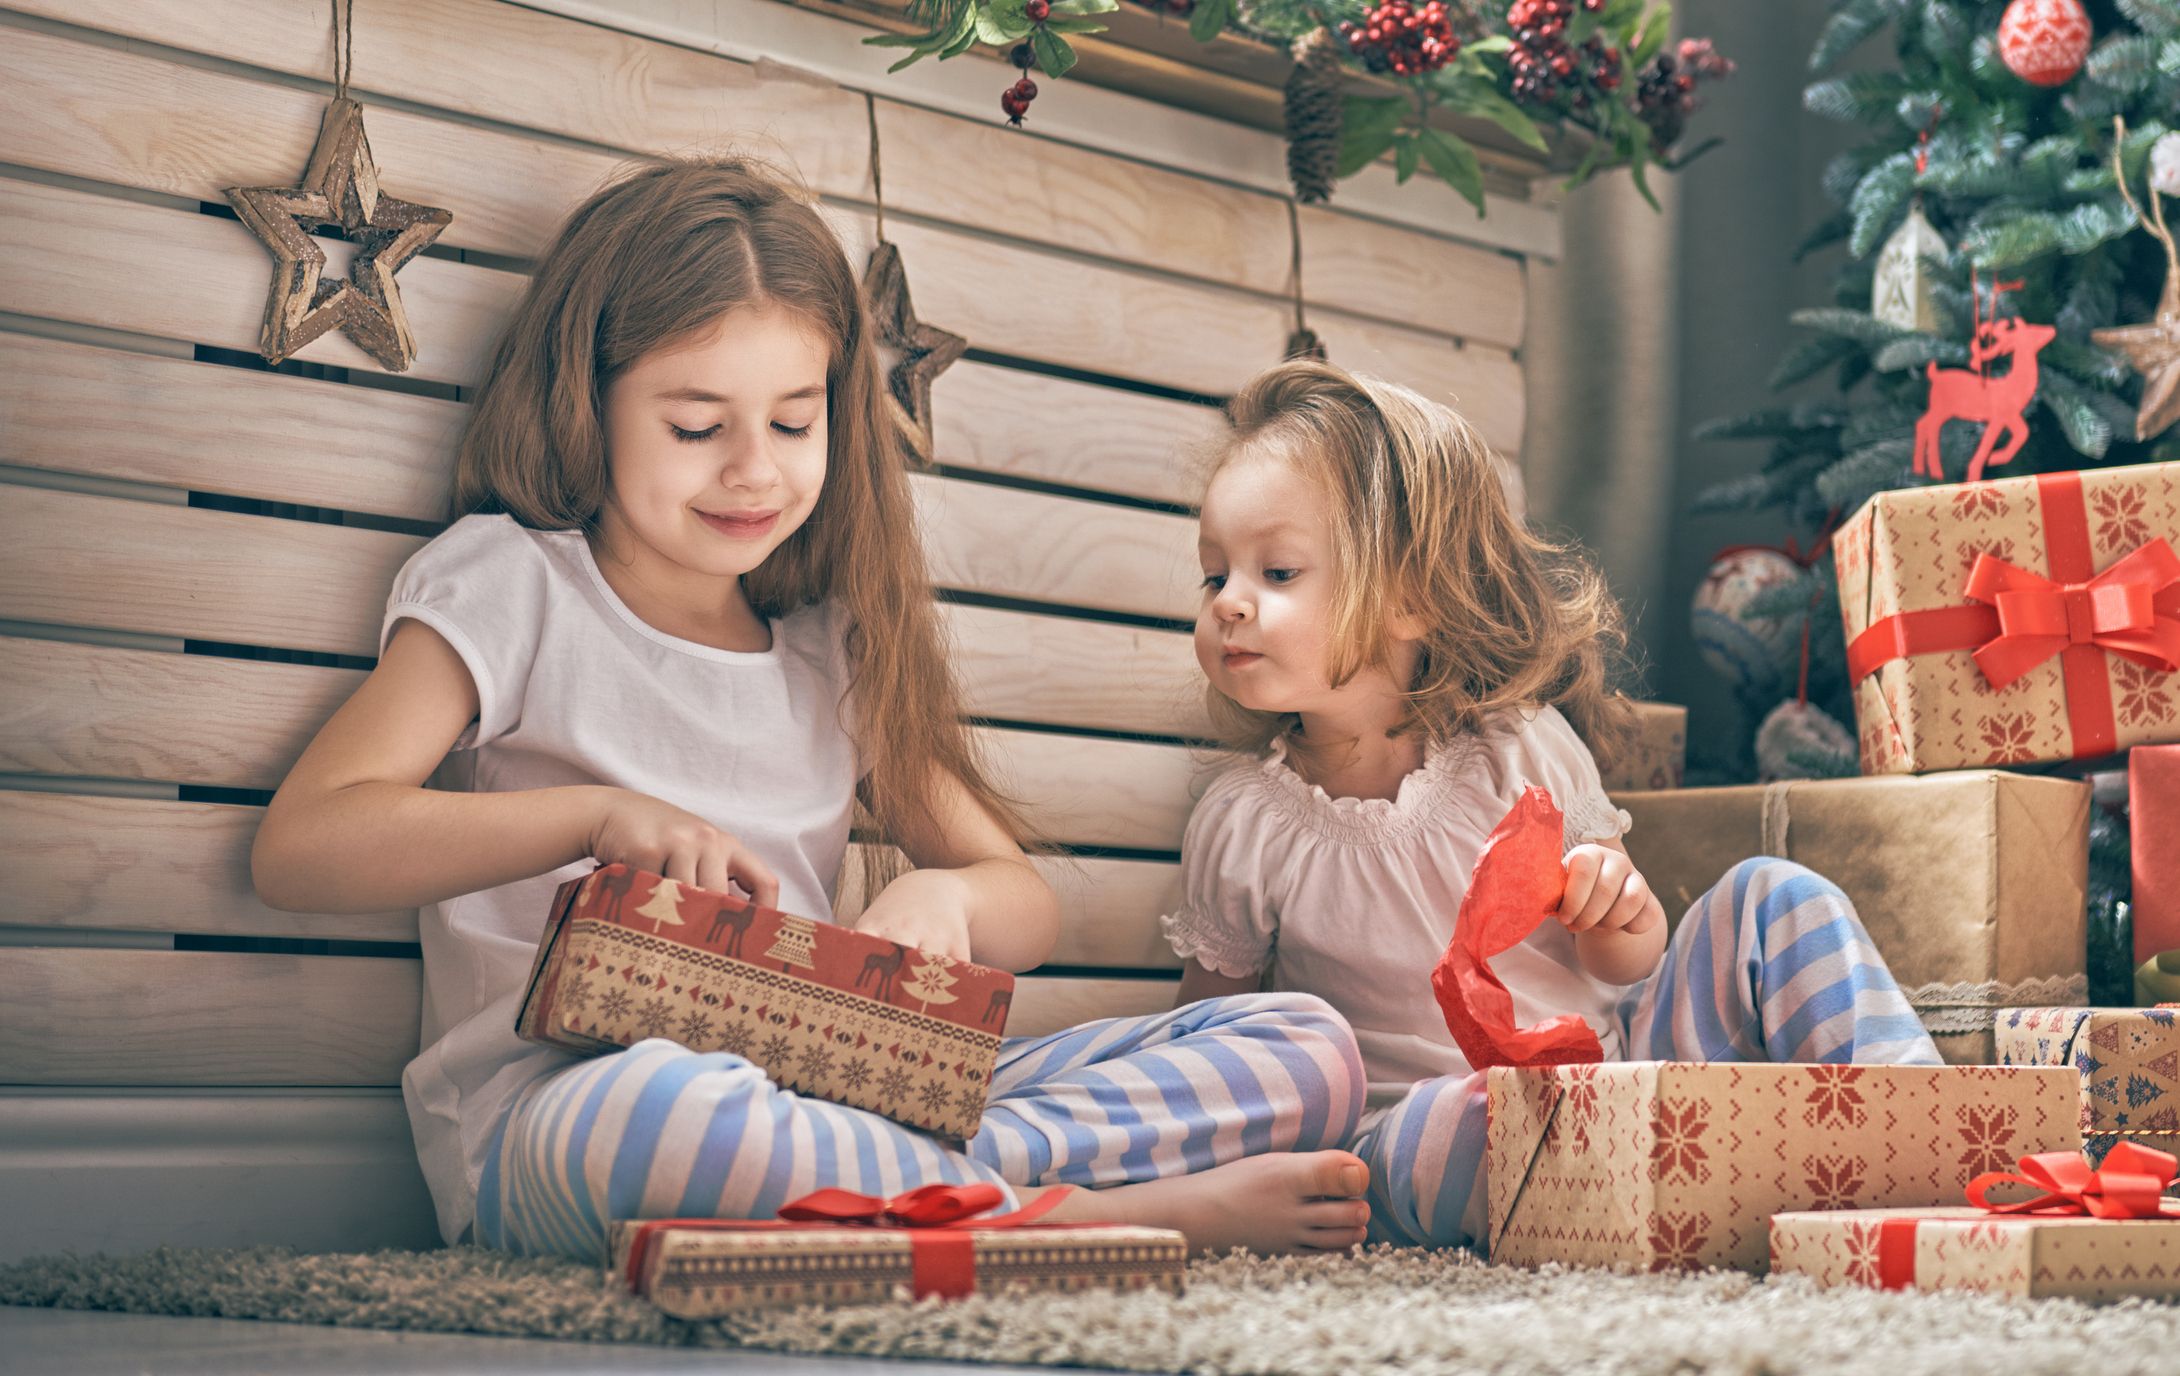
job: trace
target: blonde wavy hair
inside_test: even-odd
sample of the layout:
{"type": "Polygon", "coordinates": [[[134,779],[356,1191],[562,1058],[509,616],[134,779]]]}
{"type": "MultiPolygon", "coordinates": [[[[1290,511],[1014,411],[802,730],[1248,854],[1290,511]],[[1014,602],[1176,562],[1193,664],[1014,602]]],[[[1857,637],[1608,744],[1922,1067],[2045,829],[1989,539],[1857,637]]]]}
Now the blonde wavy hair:
{"type": "MultiPolygon", "coordinates": [[[[1221,469],[1244,457],[1282,461],[1326,494],[1336,563],[1329,675],[1336,688],[1369,666],[1393,672],[1387,610],[1405,608],[1423,625],[1418,661],[1395,736],[1417,731],[1435,746],[1485,728],[1501,709],[1548,704],[1559,708],[1606,768],[1625,747],[1635,726],[1631,705],[1608,685],[1624,663],[1626,636],[1620,610],[1599,572],[1573,549],[1538,536],[1513,514],[1489,447],[1463,417],[1405,387],[1310,359],[1295,359],[1256,375],[1226,406],[1229,429],[1201,458],[1204,489],[1221,469]]],[[[1208,685],[1207,704],[1216,743],[1254,758],[1299,726],[1299,714],[1255,711],[1208,685]]]]}
{"type": "MultiPolygon", "coordinates": [[[[827,468],[812,516],[741,581],[757,615],[773,618],[830,598],[845,612],[857,737],[868,772],[864,800],[882,835],[929,809],[939,770],[951,772],[1026,850],[1046,850],[1015,803],[996,789],[963,721],[960,692],[945,650],[912,507],[905,446],[884,405],[870,310],[839,239],[814,209],[815,198],[787,171],[758,158],[726,156],[671,160],[639,167],[605,187],[572,212],[541,259],[501,339],[459,445],[453,515],[502,511],[533,530],[596,530],[608,489],[603,400],[609,383],[648,351],[703,332],[736,307],[776,304],[804,321],[829,343],[827,468]]],[[[861,871],[867,897],[905,867],[892,846],[867,846],[861,871]]]]}

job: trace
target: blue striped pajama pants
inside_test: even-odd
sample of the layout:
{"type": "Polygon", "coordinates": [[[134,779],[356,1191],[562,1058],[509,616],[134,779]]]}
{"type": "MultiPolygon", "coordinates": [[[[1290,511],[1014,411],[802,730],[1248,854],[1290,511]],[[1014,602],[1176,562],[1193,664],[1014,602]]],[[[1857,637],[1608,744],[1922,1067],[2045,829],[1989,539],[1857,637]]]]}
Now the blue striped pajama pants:
{"type": "Polygon", "coordinates": [[[766,1218],[788,1200],[829,1185],[885,1196],[930,1183],[993,1182],[1018,1206],[1011,1187],[1056,1185],[1104,1186],[1186,1174],[1266,1151],[1306,1151],[1337,1146],[1355,1132],[1365,1084],[1352,1032],[1331,1006],[1307,994],[1267,993],[1207,999],[1156,1015],[1095,1021],[1054,1035],[1003,1042],[981,1128],[960,1150],[876,1114],[782,1090],[746,1059],[728,1052],[698,1053],[658,1038],[556,1071],[522,1090],[495,1134],[480,1184],[475,1230],[477,1244],[527,1255],[555,1254],[596,1261],[611,1219],[674,1217],[766,1218]]]}
{"type": "MultiPolygon", "coordinates": [[[[1656,972],[1629,988],[1615,1012],[1627,1058],[1662,1060],[1940,1064],[1936,1047],[1895,983],[1844,893],[1816,873],[1787,860],[1759,858],[1742,862],[1696,901],[1678,925],[1656,972]]],[[[1485,1077],[1471,1072],[1420,1082],[1398,1103],[1371,1113],[1349,1147],[1370,1165],[1371,1239],[1407,1245],[1484,1247],[1485,1077]]]]}

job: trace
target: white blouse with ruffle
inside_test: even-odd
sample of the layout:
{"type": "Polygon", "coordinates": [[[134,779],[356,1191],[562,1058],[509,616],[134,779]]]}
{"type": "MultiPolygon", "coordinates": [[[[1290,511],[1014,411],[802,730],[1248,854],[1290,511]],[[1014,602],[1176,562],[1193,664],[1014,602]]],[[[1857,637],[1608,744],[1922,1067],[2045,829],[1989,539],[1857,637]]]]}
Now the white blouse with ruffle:
{"type": "MultiPolygon", "coordinates": [[[[1427,750],[1424,766],[1404,777],[1395,799],[1333,798],[1289,767],[1283,740],[1262,760],[1240,760],[1214,777],[1187,824],[1182,855],[1182,907],[1160,919],[1175,952],[1221,974],[1246,978],[1271,965],[1271,989],[1315,993],[1338,1009],[1356,1030],[1375,1108],[1398,1100],[1418,1080],[1470,1071],[1433,998],[1429,977],[1451,936],[1467,882],[1487,837],[1529,783],[1547,787],[1565,815],[1564,846],[1624,835],[1632,820],[1609,802],[1590,753],[1558,710],[1548,707],[1507,714],[1498,727],[1427,750]]],[[[1583,1016],[1597,1032],[1609,1061],[1621,1055],[1613,1011],[1626,990],[1590,976],[1578,963],[1571,934],[1548,920],[1524,943],[1494,958],[1493,969],[1512,994],[1517,1026],[1569,1011],[1583,1016]]]]}

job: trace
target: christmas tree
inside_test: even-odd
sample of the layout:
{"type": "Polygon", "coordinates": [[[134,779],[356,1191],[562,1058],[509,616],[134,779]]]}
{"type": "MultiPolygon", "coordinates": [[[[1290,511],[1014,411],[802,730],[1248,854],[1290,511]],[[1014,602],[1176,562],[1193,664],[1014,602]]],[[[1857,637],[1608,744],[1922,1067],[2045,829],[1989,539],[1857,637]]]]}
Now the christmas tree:
{"type": "Polygon", "coordinates": [[[684,925],[678,911],[680,888],[678,882],[670,878],[661,878],[653,893],[643,905],[636,909],[637,916],[650,918],[654,924],[654,932],[658,932],[665,925],[684,925]]]}
{"type": "Polygon", "coordinates": [[[764,959],[781,960],[783,972],[790,972],[794,967],[814,968],[814,941],[817,926],[814,920],[782,913],[779,929],[774,941],[764,953],[764,959]]]}
{"type": "Polygon", "coordinates": [[[920,1000],[924,1012],[934,1003],[945,1004],[957,1001],[958,996],[950,991],[959,978],[951,970],[952,962],[942,956],[928,955],[922,964],[911,971],[903,986],[906,993],[920,1000]]]}
{"type": "Polygon", "coordinates": [[[1826,534],[1876,492],[1915,484],[2180,459],[2170,334],[2159,336],[2161,302],[2172,302],[2158,196],[2180,193],[2180,0],[1838,0],[1814,51],[1803,103],[1813,114],[1862,126],[1868,138],[1827,167],[1823,186],[1839,210],[1807,236],[1796,257],[1844,244],[1830,302],[1794,314],[1809,335],[1779,363],[1771,384],[1791,400],[1699,429],[1698,438],[1761,440],[1769,446],[1759,471],[1706,492],[1701,510],[1781,509],[1795,535],[1785,551],[1743,550],[1721,561],[1697,598],[1698,639],[1708,662],[1728,677],[1759,738],[1741,737],[1704,765],[1727,778],[1821,776],[1856,772],[1844,637],[1826,534]],[[2011,376],[2021,394],[2020,422],[1979,465],[1979,443],[2001,423],[1945,423],[1917,473],[1917,423],[1945,409],[1944,379],[1989,380],[1994,393],[2011,376]],[[1856,53],[1860,69],[1834,75],[1856,53]]]}

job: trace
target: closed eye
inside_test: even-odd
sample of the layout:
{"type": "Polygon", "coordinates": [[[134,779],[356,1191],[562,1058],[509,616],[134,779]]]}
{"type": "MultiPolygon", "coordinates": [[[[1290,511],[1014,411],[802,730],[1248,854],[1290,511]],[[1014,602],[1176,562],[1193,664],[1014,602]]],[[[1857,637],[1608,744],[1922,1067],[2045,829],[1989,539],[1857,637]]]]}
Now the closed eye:
{"type": "MultiPolygon", "coordinates": [[[[722,426],[717,424],[699,431],[691,431],[669,423],[669,427],[677,440],[690,443],[702,442],[711,438],[721,430],[722,426]]],[[[812,426],[808,425],[798,428],[775,423],[773,429],[790,438],[803,438],[811,432],[812,426]]]]}

